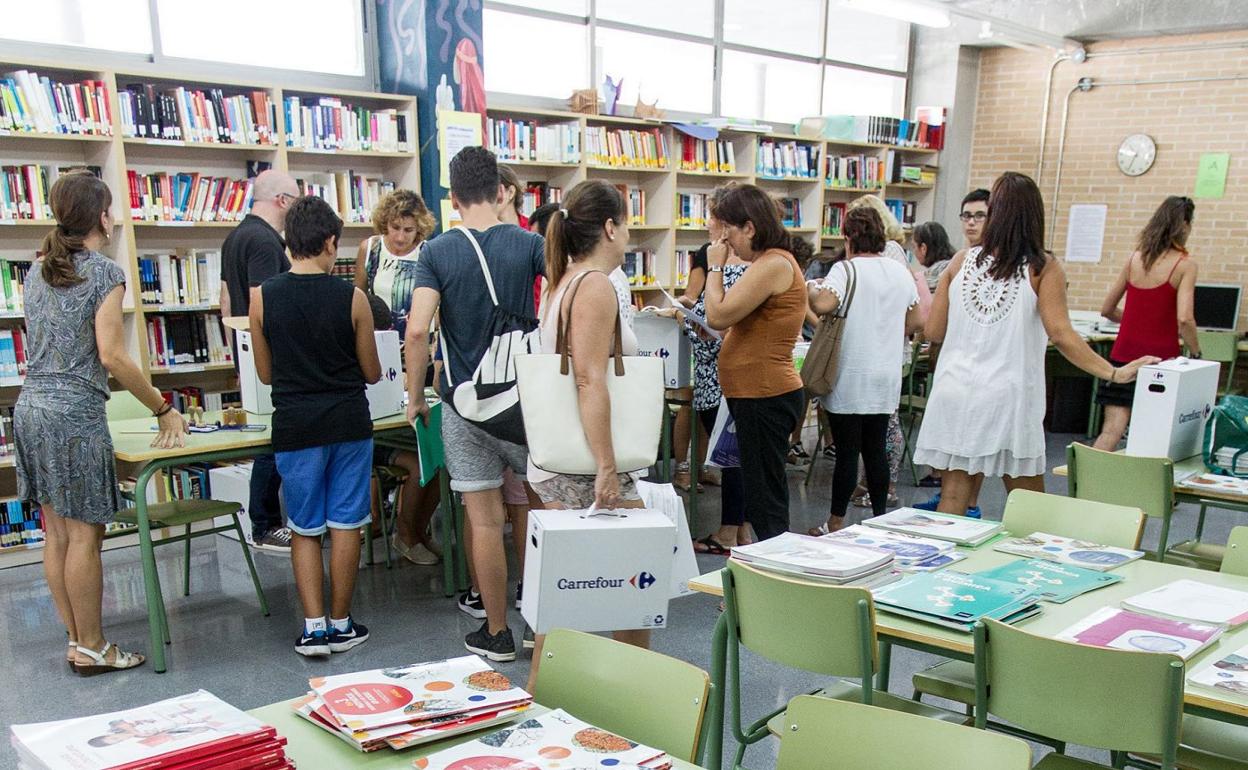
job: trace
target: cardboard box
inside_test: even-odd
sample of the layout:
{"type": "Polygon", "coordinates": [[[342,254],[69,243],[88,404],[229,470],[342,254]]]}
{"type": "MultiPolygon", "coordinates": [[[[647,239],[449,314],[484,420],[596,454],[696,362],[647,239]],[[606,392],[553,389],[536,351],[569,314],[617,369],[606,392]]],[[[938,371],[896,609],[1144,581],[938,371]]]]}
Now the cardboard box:
{"type": "Polygon", "coordinates": [[[674,319],[661,317],[648,313],[640,313],[634,319],[633,328],[638,342],[638,355],[643,356],[656,356],[662,359],[664,367],[664,387],[670,389],[690,386],[691,382],[691,350],[690,341],[681,324],[674,319]]]}
{"type": "Polygon", "coordinates": [[[587,516],[585,511],[531,510],[528,525],[521,614],[537,634],[559,627],[591,632],[665,627],[667,617],[676,526],[661,510],[621,509],[587,516]]]}
{"type": "Polygon", "coordinates": [[[684,501],[671,484],[657,484],[639,480],[636,485],[645,506],[649,509],[661,511],[677,526],[677,536],[674,548],[670,598],[674,599],[690,595],[695,592],[688,586],[688,582],[701,574],[693,548],[684,501]]]}
{"type": "Polygon", "coordinates": [[[398,331],[388,330],[374,332],[381,366],[381,378],[378,383],[366,385],[366,393],[372,420],[405,412],[405,401],[404,378],[398,331]]]}
{"type": "MultiPolygon", "coordinates": [[[[248,461],[241,463],[214,467],[209,470],[209,484],[213,500],[239,503],[242,507],[238,515],[246,538],[250,543],[252,529],[248,508],[250,500],[250,482],[252,463],[248,461]]],[[[226,517],[218,517],[213,522],[219,526],[229,523],[226,517]]],[[[223,535],[236,540],[236,532],[226,531],[223,535]]]]}
{"type": "Polygon", "coordinates": [[[1182,460],[1201,453],[1205,425],[1216,402],[1220,371],[1219,362],[1178,358],[1141,368],[1137,376],[1126,453],[1134,456],[1168,457],[1172,460],[1182,460]]]}
{"type": "Polygon", "coordinates": [[[251,340],[251,331],[236,329],[237,346],[239,362],[239,379],[243,410],[258,415],[274,413],[274,409],[271,398],[271,386],[261,382],[257,374],[251,340]]]}

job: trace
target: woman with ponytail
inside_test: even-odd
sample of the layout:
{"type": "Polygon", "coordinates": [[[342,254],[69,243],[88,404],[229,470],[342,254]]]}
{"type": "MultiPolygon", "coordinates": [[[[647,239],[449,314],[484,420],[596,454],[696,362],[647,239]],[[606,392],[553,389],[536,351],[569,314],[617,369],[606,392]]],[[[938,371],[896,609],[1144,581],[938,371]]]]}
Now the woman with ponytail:
{"type": "Polygon", "coordinates": [[[102,567],[100,552],[105,524],[111,522],[118,508],[113,450],[105,412],[110,374],[156,416],[159,430],[151,445],[161,448],[182,446],[187,429],[185,420],[146,379],[125,350],[122,307],[126,276],[121,267],[99,252],[109,243],[114,224],[110,191],[100,179],[88,173],[73,173],[58,178],[48,196],[57,225],[44,239],[41,257],[34,262],[25,285],[24,303],[28,335],[28,365],[26,378],[14,410],[18,495],[41,507],[45,531],[44,572],[58,612],[69,634],[68,663],[79,675],[89,676],[142,665],[145,656],[123,651],[105,640],[101,629],[102,567]]]}

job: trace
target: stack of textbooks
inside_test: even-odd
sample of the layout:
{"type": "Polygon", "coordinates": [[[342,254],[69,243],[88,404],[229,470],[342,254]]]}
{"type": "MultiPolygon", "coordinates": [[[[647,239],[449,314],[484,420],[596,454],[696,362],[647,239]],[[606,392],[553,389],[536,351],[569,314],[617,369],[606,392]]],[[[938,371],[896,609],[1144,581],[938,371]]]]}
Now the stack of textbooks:
{"type": "Polygon", "coordinates": [[[891,551],[824,537],[816,537],[789,532],[770,539],[732,548],[732,559],[764,570],[839,585],[852,585],[870,589],[900,580],[901,573],[893,569],[894,555],[891,551]]]}
{"type": "Polygon", "coordinates": [[[876,156],[862,155],[836,155],[826,157],[825,183],[828,188],[847,188],[868,189],[881,187],[884,181],[880,158],[876,156]]]}
{"type": "Polygon", "coordinates": [[[1217,465],[1234,473],[1248,475],[1248,453],[1240,454],[1242,447],[1234,446],[1223,446],[1214,451],[1213,457],[1217,465]]]}
{"type": "Polygon", "coordinates": [[[295,181],[303,195],[320,197],[332,206],[344,221],[350,223],[366,223],[371,221],[372,212],[383,196],[395,189],[395,183],[375,177],[371,178],[352,170],[335,172],[313,173],[295,181]]]}
{"type": "Polygon", "coordinates": [[[31,266],[30,261],[12,261],[0,259],[0,290],[4,295],[0,300],[0,311],[22,312],[24,308],[23,300],[25,280],[31,266]]]}
{"type": "Polygon", "coordinates": [[[22,219],[31,220],[52,220],[52,215],[48,193],[58,176],[85,171],[100,176],[99,166],[60,166],[27,164],[23,165],[7,165],[0,168],[0,220],[22,219]]]}
{"type": "Polygon", "coordinates": [[[820,175],[818,158],[819,154],[818,148],[814,145],[792,141],[761,140],[757,149],[756,174],[768,178],[784,178],[817,179],[820,175]]]}
{"type": "Polygon", "coordinates": [[[901,570],[909,572],[930,571],[939,569],[966,558],[966,554],[956,551],[955,543],[920,536],[871,528],[861,525],[852,525],[824,536],[824,538],[855,545],[885,550],[893,553],[895,566],[901,570]]]}
{"type": "Polygon", "coordinates": [[[454,659],[311,679],[309,694],[293,703],[296,714],[364,753],[385,748],[402,749],[501,724],[519,716],[531,707],[532,697],[476,656],[466,656],[454,659]]]}
{"type": "Polygon", "coordinates": [[[374,110],[345,103],[336,98],[326,97],[307,99],[297,96],[289,96],[284,99],[284,111],[287,146],[302,149],[390,152],[410,152],[414,126],[408,126],[409,114],[393,109],[374,110]]]}
{"type": "Polygon", "coordinates": [[[233,362],[232,346],[226,342],[226,337],[219,315],[213,314],[175,314],[154,316],[146,319],[149,355],[149,365],[153,367],[164,367],[233,362]]]}
{"type": "Polygon", "coordinates": [[[1213,624],[1228,628],[1239,626],[1248,621],[1248,592],[1188,579],[1180,579],[1141,594],[1124,599],[1121,604],[1124,609],[1170,619],[1213,624]]]}
{"type": "Polygon", "coordinates": [[[75,135],[112,135],[112,123],[109,90],[103,81],[59,82],[26,70],[17,70],[6,74],[0,81],[0,130],[75,135]]]}
{"type": "Polygon", "coordinates": [[[1037,599],[1053,603],[1064,603],[1082,594],[1122,581],[1121,576],[1040,559],[1027,559],[1008,562],[995,568],[973,573],[979,576],[1017,584],[1034,589],[1038,593],[1037,599]]]}
{"type": "Polygon", "coordinates": [[[1186,660],[1203,650],[1219,638],[1225,629],[1218,625],[1178,621],[1112,607],[1103,607],[1057,634],[1056,638],[1091,646],[1136,651],[1170,653],[1186,660]]]}
{"type": "Polygon", "coordinates": [[[948,570],[939,572],[914,574],[902,581],[875,591],[874,598],[877,605],[885,611],[969,633],[980,619],[988,618],[1011,624],[1036,615],[1041,611],[1038,593],[1030,588],[1010,582],[948,570]]]}
{"type": "Polygon", "coordinates": [[[161,91],[152,83],[128,84],[118,95],[123,136],[175,142],[197,143],[274,144],[276,136],[276,107],[266,91],[258,90],[227,96],[219,87],[206,90],[177,87],[161,91]]]}
{"type": "Polygon", "coordinates": [[[173,254],[156,254],[139,257],[140,290],[141,302],[146,306],[176,305],[181,306],[214,305],[220,303],[220,281],[221,267],[219,251],[199,249],[179,249],[173,254]]]}
{"type": "Polygon", "coordinates": [[[13,548],[32,547],[42,543],[45,538],[42,517],[40,508],[26,501],[10,500],[0,504],[0,548],[13,548]]]}
{"type": "Polygon", "coordinates": [[[585,129],[586,153],[590,165],[633,168],[667,169],[669,153],[666,135],[657,128],[646,130],[611,129],[601,126],[589,126],[585,129]]]}
{"type": "Polygon", "coordinates": [[[994,544],[994,550],[1019,556],[1049,561],[1104,572],[1143,557],[1145,552],[1102,545],[1095,543],[1039,532],[1023,537],[1015,537],[1004,539],[994,544]]]}
{"type": "Polygon", "coordinates": [[[730,174],[735,172],[735,161],[731,142],[725,139],[711,139],[705,140],[686,135],[681,135],[681,155],[680,170],[697,172],[730,174]]]}
{"type": "Polygon", "coordinates": [[[1208,690],[1221,695],[1232,693],[1241,696],[1248,696],[1248,647],[1244,647],[1215,661],[1209,666],[1188,676],[1187,680],[1192,686],[1208,690]]]}
{"type": "Polygon", "coordinates": [[[487,118],[486,127],[490,148],[500,161],[521,161],[578,164],[580,160],[580,132],[577,123],[558,123],[550,125],[542,125],[532,121],[497,118],[487,118]]]}
{"type": "Polygon", "coordinates": [[[684,228],[703,228],[707,226],[709,195],[704,193],[677,193],[676,200],[676,226],[684,228]]]}
{"type": "Polygon", "coordinates": [[[889,513],[864,520],[864,524],[871,527],[946,541],[965,546],[978,546],[998,535],[1002,530],[1002,523],[948,514],[924,511],[912,508],[901,508],[889,513]]]}
{"type": "Polygon", "coordinates": [[[63,721],[11,726],[11,741],[24,768],[28,770],[116,770],[136,768],[261,768],[279,770],[295,767],[285,756],[286,740],[267,725],[200,689],[190,694],[131,709],[63,721]]]}
{"type": "MultiPolygon", "coordinates": [[[[1244,478],[1208,473],[1191,475],[1179,481],[1178,485],[1191,489],[1222,494],[1241,495],[1248,496],[1248,478],[1244,478]]],[[[1240,460],[1237,472],[1248,473],[1248,454],[1240,460]]],[[[1225,447],[1219,453],[1228,453],[1224,467],[1230,465],[1233,458],[1233,452],[1225,447]]],[[[1218,462],[1223,463],[1220,456],[1218,462]]]]}
{"type": "Polygon", "coordinates": [[[0,377],[7,378],[14,378],[24,376],[27,368],[26,343],[26,331],[24,325],[17,328],[0,330],[0,377]]]}
{"type": "Polygon", "coordinates": [[[253,180],[206,176],[193,172],[169,174],[164,172],[144,174],[131,170],[127,172],[132,219],[137,221],[224,222],[241,220],[251,205],[253,180]]]}
{"type": "Polygon", "coordinates": [[[412,765],[419,770],[557,770],[577,768],[610,768],[614,770],[666,770],[672,766],[671,758],[662,751],[636,742],[584,722],[561,710],[553,710],[524,720],[472,741],[417,759],[412,765]]]}

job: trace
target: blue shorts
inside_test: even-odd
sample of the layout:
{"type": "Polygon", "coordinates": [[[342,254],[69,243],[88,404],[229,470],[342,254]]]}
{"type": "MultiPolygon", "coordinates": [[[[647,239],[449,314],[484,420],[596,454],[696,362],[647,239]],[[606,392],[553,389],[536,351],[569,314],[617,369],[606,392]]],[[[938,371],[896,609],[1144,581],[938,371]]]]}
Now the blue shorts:
{"type": "Polygon", "coordinates": [[[286,507],[289,528],[300,536],[319,536],[329,528],[348,530],[360,528],[370,522],[370,480],[373,457],[373,442],[371,438],[275,453],[277,466],[282,479],[282,492],[286,507]]]}

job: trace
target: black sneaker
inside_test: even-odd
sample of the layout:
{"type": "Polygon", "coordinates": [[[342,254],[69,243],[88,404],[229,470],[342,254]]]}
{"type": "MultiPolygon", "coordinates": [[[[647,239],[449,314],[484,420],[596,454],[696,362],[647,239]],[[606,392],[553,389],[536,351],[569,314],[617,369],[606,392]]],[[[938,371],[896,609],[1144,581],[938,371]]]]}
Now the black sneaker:
{"type": "Polygon", "coordinates": [[[525,649],[535,649],[535,634],[531,627],[526,622],[522,636],[522,647],[525,649]]]}
{"type": "Polygon", "coordinates": [[[801,442],[797,442],[792,445],[790,450],[801,463],[804,464],[810,459],[801,442]]]}
{"type": "Polygon", "coordinates": [[[315,631],[310,634],[305,631],[297,640],[295,644],[295,650],[298,654],[310,657],[329,657],[331,653],[330,638],[326,631],[320,630],[315,631]]]}
{"type": "Polygon", "coordinates": [[[328,645],[330,652],[335,653],[345,652],[368,640],[369,634],[367,627],[350,619],[350,623],[347,631],[339,631],[331,625],[328,645]]]}
{"type": "Polygon", "coordinates": [[[289,555],[291,547],[292,533],[290,529],[285,527],[271,529],[254,542],[254,547],[260,550],[282,553],[289,555]]]}
{"type": "Polygon", "coordinates": [[[484,605],[480,594],[470,589],[470,590],[460,595],[458,601],[458,606],[461,611],[475,619],[484,619],[486,616],[484,605]]]}
{"type": "Polygon", "coordinates": [[[516,654],[513,636],[510,628],[505,628],[493,636],[488,633],[488,620],[476,631],[469,633],[465,638],[465,648],[469,651],[487,658],[492,661],[499,662],[509,662],[516,660],[516,654]]]}
{"type": "Polygon", "coordinates": [[[523,582],[518,582],[516,587],[515,604],[515,609],[519,610],[521,609],[523,582]]]}

